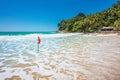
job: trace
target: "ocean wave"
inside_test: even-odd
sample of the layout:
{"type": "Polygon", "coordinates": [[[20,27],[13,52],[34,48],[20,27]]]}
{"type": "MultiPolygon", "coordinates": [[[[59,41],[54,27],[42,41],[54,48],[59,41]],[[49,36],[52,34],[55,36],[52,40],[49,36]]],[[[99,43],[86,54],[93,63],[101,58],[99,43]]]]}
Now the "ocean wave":
{"type": "Polygon", "coordinates": [[[7,36],[0,36],[0,40],[5,40],[3,41],[8,40],[18,40],[31,39],[36,39],[39,35],[41,39],[42,38],[56,38],[69,36],[78,35],[80,33],[60,33],[56,34],[34,34],[22,35],[18,35],[14,36],[16,35],[11,36],[5,35],[7,36]]]}

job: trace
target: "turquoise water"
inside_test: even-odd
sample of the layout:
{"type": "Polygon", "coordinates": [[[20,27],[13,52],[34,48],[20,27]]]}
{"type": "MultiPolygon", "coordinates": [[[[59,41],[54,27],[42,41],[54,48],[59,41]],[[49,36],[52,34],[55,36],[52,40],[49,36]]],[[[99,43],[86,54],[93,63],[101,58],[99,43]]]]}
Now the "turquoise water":
{"type": "MultiPolygon", "coordinates": [[[[0,80],[5,80],[5,78],[9,78],[13,76],[18,76],[23,80],[34,80],[33,77],[32,73],[36,72],[39,73],[44,73],[41,75],[48,75],[52,73],[53,73],[52,68],[50,71],[46,71],[45,66],[46,68],[49,67],[47,68],[51,67],[46,65],[50,60],[49,59],[53,57],[56,59],[61,57],[63,53],[64,54],[73,53],[73,49],[75,53],[76,52],[80,51],[81,49],[78,50],[77,48],[79,48],[83,45],[79,45],[82,43],[84,38],[78,34],[66,33],[67,34],[62,33],[48,32],[37,32],[39,33],[33,32],[2,32],[0,38],[0,80]],[[38,50],[37,38],[39,35],[41,39],[41,43],[39,46],[39,53],[38,50]],[[24,69],[31,69],[30,74],[26,74],[26,70],[25,72],[24,69]],[[79,38],[82,42],[78,42],[78,40],[79,38]],[[72,48],[75,46],[76,46],[76,48],[72,48]]],[[[56,63],[56,61],[52,63],[52,64],[56,63]]]]}
{"type": "Polygon", "coordinates": [[[56,32],[0,32],[0,36],[4,36],[7,35],[11,36],[16,35],[23,35],[36,34],[56,34],[56,32]]]}
{"type": "MultiPolygon", "coordinates": [[[[76,36],[80,34],[73,34],[67,33],[69,34],[50,32],[1,32],[0,39],[0,80],[5,80],[5,78],[9,78],[13,76],[18,76],[22,79],[20,80],[33,80],[34,72],[41,73],[42,71],[42,75],[48,75],[52,73],[53,72],[52,69],[48,72],[45,68],[50,67],[45,65],[51,60],[48,59],[52,58],[52,56],[57,59],[57,57],[59,58],[62,54],[66,54],[70,52],[72,53],[73,47],[71,46],[75,46],[74,44],[75,42],[77,46],[78,45],[76,41],[77,41],[78,38],[80,38],[80,36],[78,37],[76,36]],[[38,53],[38,48],[37,39],[38,35],[39,37],[40,35],[41,43],[39,46],[39,51],[38,53]],[[26,74],[25,68],[26,69],[31,69],[30,74],[26,74]]],[[[52,63],[52,64],[56,63],[56,61],[52,63]]],[[[12,78],[11,80],[13,80],[12,78]]],[[[17,80],[16,78],[15,80],[17,80]]],[[[42,80],[41,78],[40,80],[42,80]]]]}

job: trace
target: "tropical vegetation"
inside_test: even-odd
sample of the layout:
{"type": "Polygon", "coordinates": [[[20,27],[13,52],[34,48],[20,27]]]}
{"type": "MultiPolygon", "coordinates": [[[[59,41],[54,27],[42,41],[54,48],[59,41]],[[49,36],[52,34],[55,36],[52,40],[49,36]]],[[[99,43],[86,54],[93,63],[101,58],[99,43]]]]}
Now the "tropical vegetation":
{"type": "Polygon", "coordinates": [[[96,32],[100,30],[102,30],[100,29],[104,26],[109,27],[107,26],[112,26],[114,30],[118,31],[119,29],[120,31],[120,0],[118,0],[117,3],[112,5],[112,7],[106,10],[104,10],[100,12],[98,12],[94,14],[85,15],[85,14],[81,12],[76,16],[72,18],[67,20],[63,20],[58,24],[59,30],[59,31],[70,32],[96,32]]]}

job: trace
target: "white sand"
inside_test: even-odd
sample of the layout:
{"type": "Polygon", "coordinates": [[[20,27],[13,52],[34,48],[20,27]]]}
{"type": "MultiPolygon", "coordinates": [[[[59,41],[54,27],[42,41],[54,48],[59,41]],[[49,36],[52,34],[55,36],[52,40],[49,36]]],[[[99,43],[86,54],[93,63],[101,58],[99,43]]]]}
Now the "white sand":
{"type": "MultiPolygon", "coordinates": [[[[9,80],[15,79],[18,80],[22,79],[23,80],[119,80],[120,78],[120,37],[119,37],[115,34],[106,34],[108,35],[100,34],[87,34],[85,35],[79,35],[75,37],[74,36],[76,35],[72,35],[72,37],[67,36],[65,36],[69,38],[62,38],[52,41],[48,42],[50,41],[43,42],[42,46],[40,51],[44,53],[40,54],[33,52],[35,51],[29,50],[29,53],[21,54],[18,55],[20,56],[6,58],[4,55],[4,57],[0,59],[1,60],[0,65],[1,63],[0,70],[0,80],[4,80],[5,78],[9,78],[9,80]],[[42,50],[43,48],[43,52],[42,50]]],[[[22,52],[21,50],[20,54],[22,52]]]]}

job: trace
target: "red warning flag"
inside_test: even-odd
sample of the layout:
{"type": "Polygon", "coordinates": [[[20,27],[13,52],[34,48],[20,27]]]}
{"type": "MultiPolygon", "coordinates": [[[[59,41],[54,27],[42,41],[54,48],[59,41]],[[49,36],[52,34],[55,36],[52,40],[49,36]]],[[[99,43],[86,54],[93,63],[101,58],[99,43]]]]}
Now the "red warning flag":
{"type": "Polygon", "coordinates": [[[41,41],[39,35],[38,38],[38,43],[39,45],[41,41]]]}

